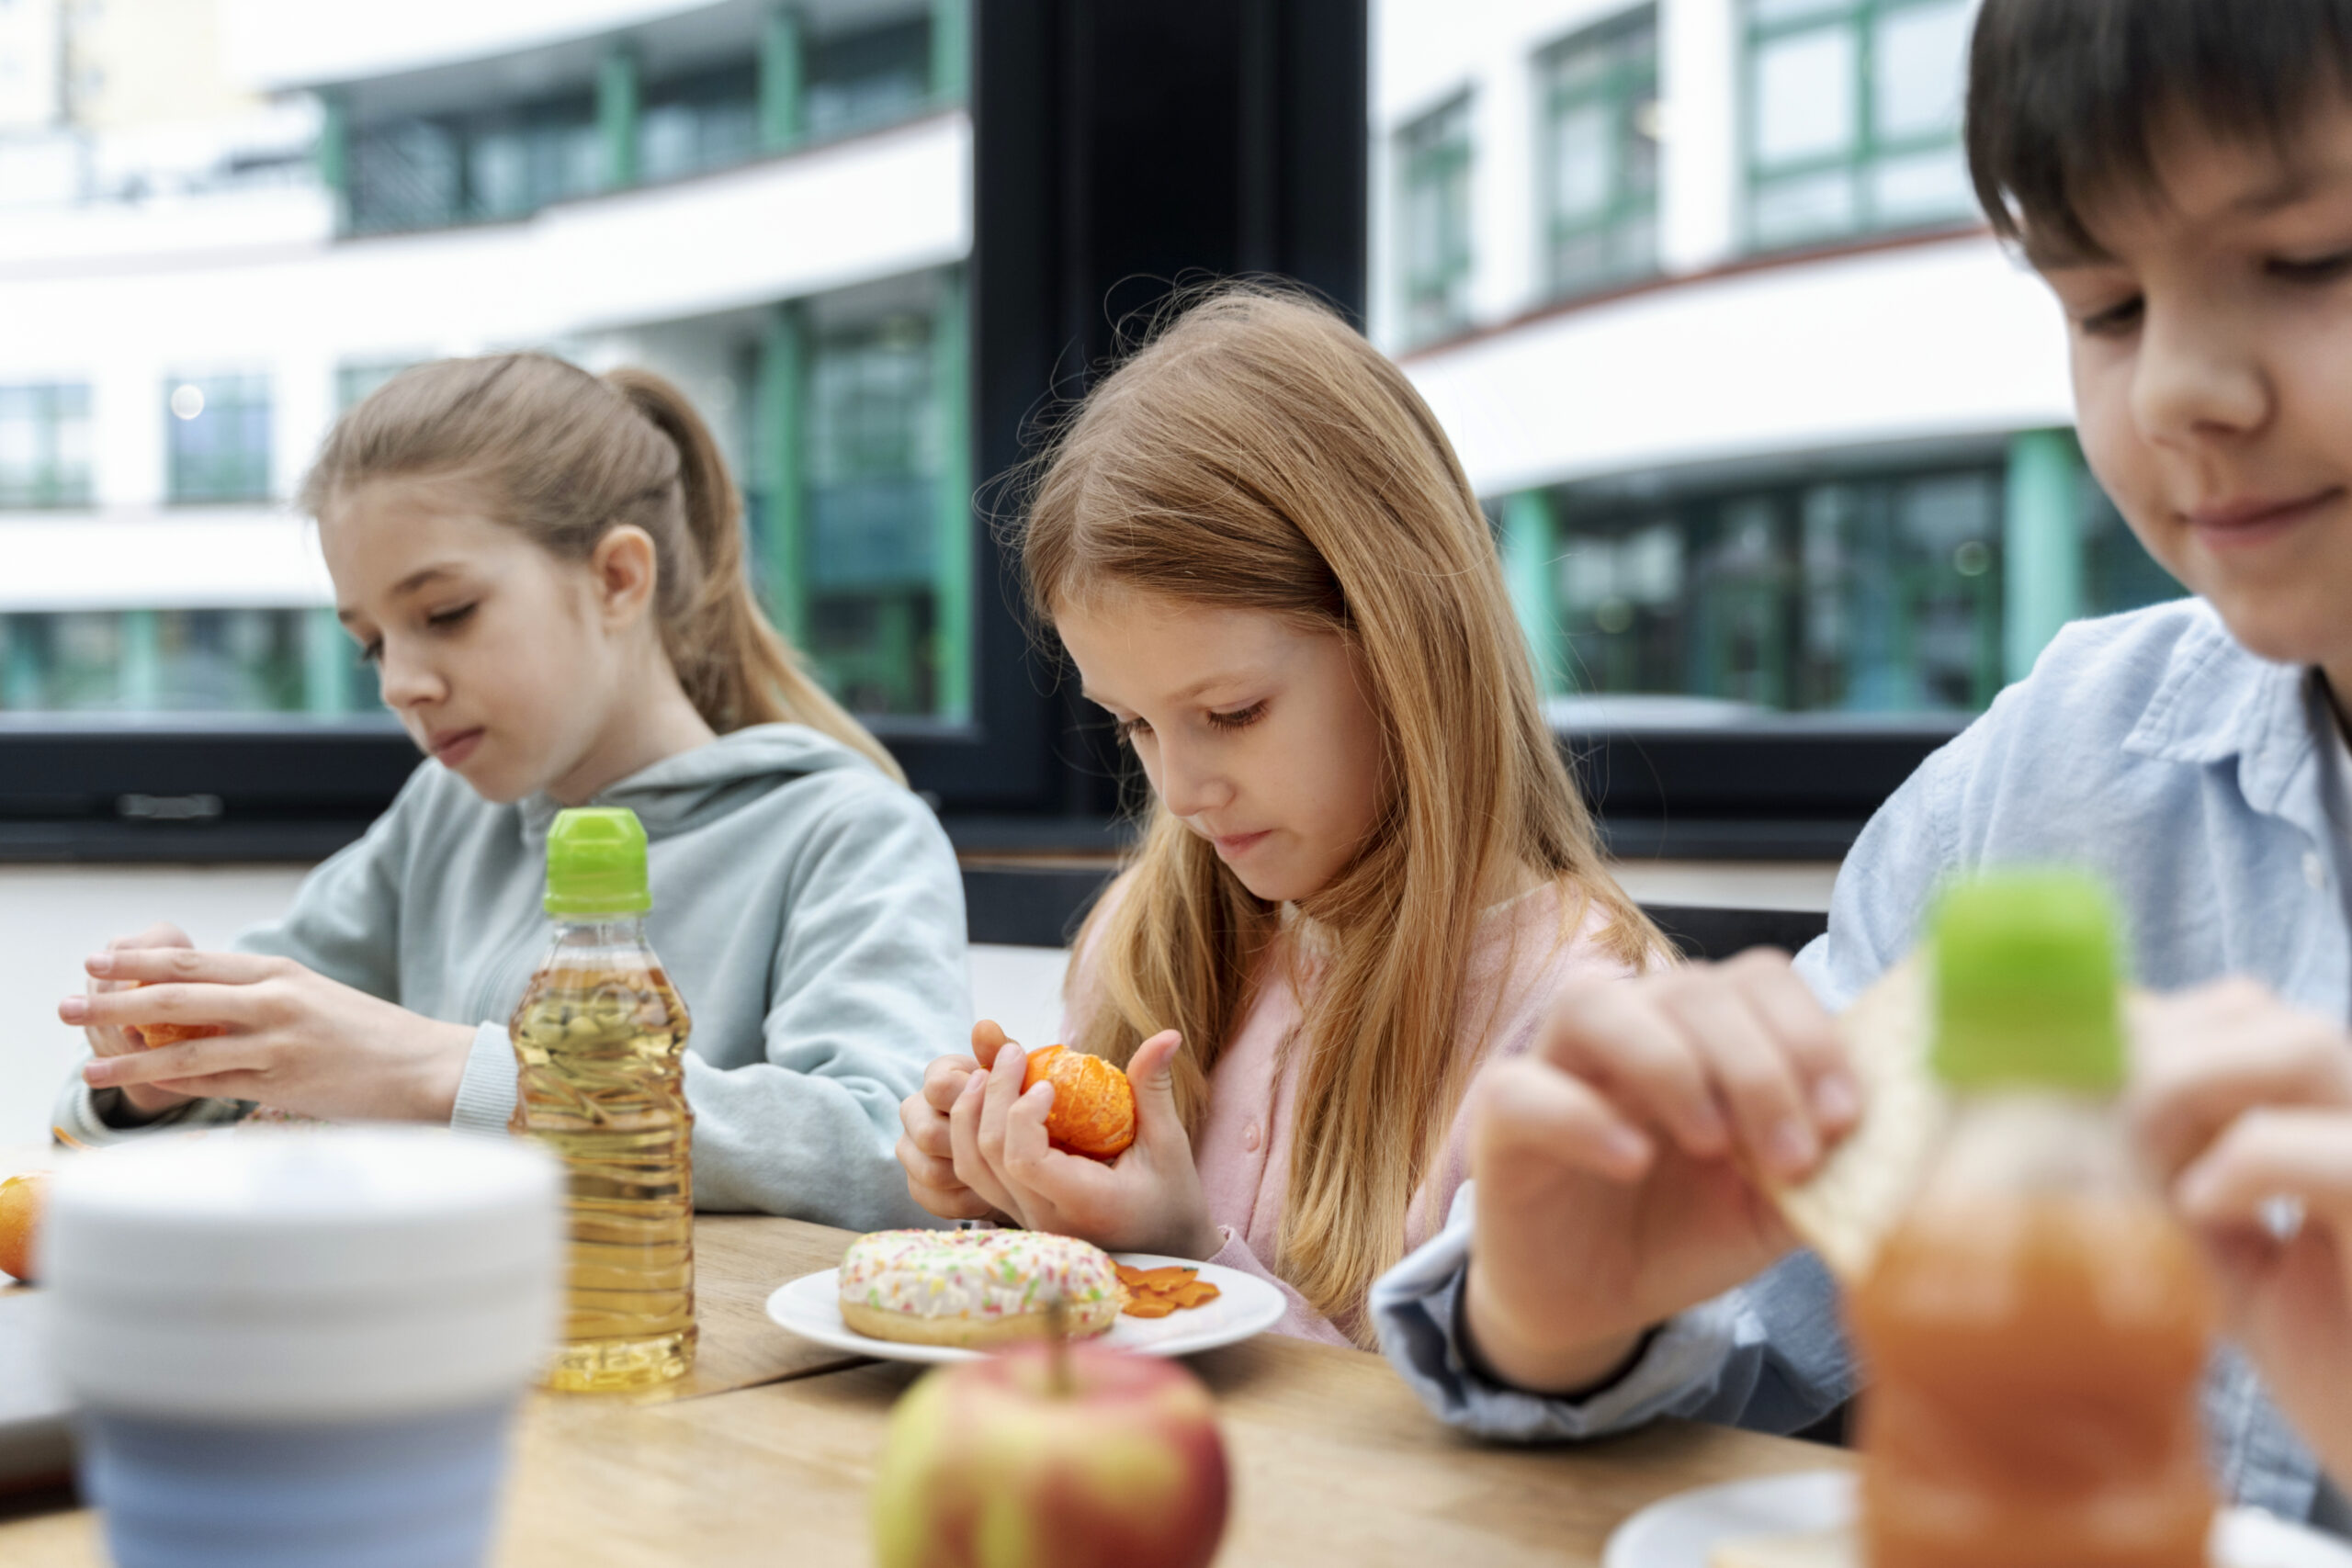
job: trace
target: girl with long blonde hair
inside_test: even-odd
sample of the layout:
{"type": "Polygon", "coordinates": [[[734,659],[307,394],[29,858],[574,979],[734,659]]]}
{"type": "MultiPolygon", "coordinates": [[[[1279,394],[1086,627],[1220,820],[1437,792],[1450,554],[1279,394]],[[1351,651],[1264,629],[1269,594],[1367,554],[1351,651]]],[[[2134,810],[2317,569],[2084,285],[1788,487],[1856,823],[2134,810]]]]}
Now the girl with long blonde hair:
{"type": "Polygon", "coordinates": [[[932,1056],[960,1043],[969,1020],[960,880],[945,836],[882,747],[814,682],[761,612],[749,580],[739,495],[710,432],[675,385],[644,369],[597,376],[550,355],[524,353],[434,362],[403,372],[342,417],[304,486],[345,627],[425,760],[367,835],[307,877],[285,918],[202,953],[175,926],[156,925],[89,960],[87,990],[60,1007],[92,1046],[57,1102],[56,1124],[84,1143],[276,1112],[315,1118],[427,1121],[499,1132],[514,1107],[515,1059],[505,1028],[543,945],[545,836],[558,808],[592,803],[630,807],[648,829],[652,939],[693,1017],[685,1068],[696,1203],[868,1226],[915,1217],[891,1154],[895,1107],[932,1056]],[[143,1050],[141,1033],[164,1025],[210,1027],[213,1034],[143,1050]]]}
{"type": "Polygon", "coordinates": [[[1043,1131],[1051,1086],[1023,1091],[1024,1053],[982,1025],[972,1055],[941,1057],[903,1107],[899,1156],[917,1201],[942,1217],[997,1217],[1119,1247],[1209,1259],[1272,1279],[1290,1295],[1289,1333],[1368,1343],[1363,1302],[1371,1280],[1441,1224],[1464,1170],[1464,1090],[1481,1063],[1526,1050],[1548,996],[1566,980],[1634,973],[1663,950],[1659,935],[1605,871],[1587,814],[1548,732],[1487,521],[1445,435],[1403,374],[1326,308],[1277,288],[1228,285],[1201,298],[1098,386],[1042,465],[1020,542],[1033,602],[1144,767],[1155,797],[1138,852],[1080,933],[1068,993],[1069,1043],[1127,1067],[1139,1100],[1136,1143],[1110,1166],[1052,1150],[1043,1131]]]}

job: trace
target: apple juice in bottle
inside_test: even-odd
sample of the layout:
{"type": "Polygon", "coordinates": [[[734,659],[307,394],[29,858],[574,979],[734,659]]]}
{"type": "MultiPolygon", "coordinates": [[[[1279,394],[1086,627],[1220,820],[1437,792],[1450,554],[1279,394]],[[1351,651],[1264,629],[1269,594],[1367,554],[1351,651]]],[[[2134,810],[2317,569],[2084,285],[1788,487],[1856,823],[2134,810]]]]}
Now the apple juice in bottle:
{"type": "Polygon", "coordinates": [[[647,940],[644,919],[650,908],[644,829],[632,812],[618,807],[560,811],[548,834],[545,908],[553,921],[552,940],[509,1025],[518,1062],[518,1095],[511,1128],[548,1145],[567,1165],[570,1247],[564,1343],[545,1381],[559,1390],[613,1391],[653,1385],[684,1374],[695,1347],[692,1245],[691,1112],[684,1100],[681,1056],[689,1033],[689,1016],[647,940]]]}
{"type": "Polygon", "coordinates": [[[1939,906],[1935,931],[1935,1070],[1954,1094],[1954,1117],[1928,1179],[1851,1299],[1852,1325],[1871,1381],[1860,1415],[1864,1560],[1882,1568],[2204,1568],[2212,1509],[2197,1401],[2214,1315],[2191,1246],[2134,1169],[2116,1107],[2125,1070],[2111,910],[2097,886],[2061,873],[2010,873],[1955,887],[1939,906]]]}

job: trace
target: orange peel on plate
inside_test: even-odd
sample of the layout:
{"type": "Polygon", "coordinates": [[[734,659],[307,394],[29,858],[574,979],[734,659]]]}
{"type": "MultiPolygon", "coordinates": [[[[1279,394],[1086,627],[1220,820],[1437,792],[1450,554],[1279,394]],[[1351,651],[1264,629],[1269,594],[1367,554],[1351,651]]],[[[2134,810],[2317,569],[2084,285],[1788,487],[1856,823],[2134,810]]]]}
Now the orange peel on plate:
{"type": "Polygon", "coordinates": [[[1028,1055],[1023,1086],[1023,1093],[1043,1080],[1054,1084],[1054,1101],[1047,1117],[1046,1130],[1051,1145],[1070,1153],[1102,1161],[1111,1161],[1133,1144],[1136,1134],[1136,1105],[1131,1085],[1122,1069],[1106,1060],[1057,1044],[1041,1049],[1028,1055]]]}

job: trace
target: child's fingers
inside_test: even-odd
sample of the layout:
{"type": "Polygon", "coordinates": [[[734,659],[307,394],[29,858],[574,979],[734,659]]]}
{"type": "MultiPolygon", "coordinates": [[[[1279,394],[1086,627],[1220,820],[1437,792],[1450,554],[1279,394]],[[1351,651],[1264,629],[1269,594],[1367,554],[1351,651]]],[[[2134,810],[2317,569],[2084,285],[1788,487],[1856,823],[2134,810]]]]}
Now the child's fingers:
{"type": "Polygon", "coordinates": [[[1656,1151],[1653,1140],[1618,1112],[1608,1100],[1581,1080],[1537,1060],[1520,1058],[1496,1064],[1482,1076],[1473,1133],[1474,1161],[1484,1169],[1532,1158],[1561,1164],[1618,1183],[1639,1181],[1649,1170],[1656,1151]]]}
{"type": "Polygon", "coordinates": [[[993,1207],[1010,1213],[1018,1212],[1003,1184],[979,1153],[979,1130],[982,1102],[989,1076],[977,1073],[971,1076],[949,1117],[953,1168],[957,1179],[987,1200],[993,1207]]]}
{"type": "Polygon", "coordinates": [[[1686,1036],[1658,1003],[1661,987],[1618,981],[1565,990],[1554,1007],[1535,1054],[1556,1067],[1596,1084],[1619,1100],[1634,1119],[1655,1121],[1697,1158],[1721,1155],[1728,1146],[1730,1133],[1717,1106],[1702,1060],[1686,1036]]]}
{"type": "Polygon", "coordinates": [[[2211,987],[2206,993],[2147,1002],[2135,1009],[2132,1021],[2139,1061],[2129,1106],[2133,1128],[2144,1156],[2166,1178],[2177,1172],[2245,1112],[2261,1106],[2352,1107],[2352,1041],[2327,1020],[2288,1008],[2264,995],[2258,1006],[2240,1007],[2211,987]]]}
{"type": "Polygon", "coordinates": [[[973,1058],[960,1055],[945,1055],[934,1059],[927,1066],[921,1093],[923,1100],[943,1115],[950,1111],[962,1093],[967,1079],[982,1068],[973,1058]]]}
{"type": "Polygon", "coordinates": [[[1053,1150],[1046,1126],[1056,1091],[1051,1082],[1043,1082],[1019,1095],[1007,1111],[1001,1145],[1001,1168],[1009,1184],[1025,1195],[1051,1196],[1060,1185],[1057,1162],[1072,1162],[1076,1157],[1053,1150]]]}
{"type": "Polygon", "coordinates": [[[1126,1071],[1136,1100],[1136,1143],[1152,1146],[1173,1138],[1190,1145],[1175,1100],[1172,1082],[1172,1063],[1182,1045],[1182,1037],[1171,1029],[1150,1037],[1139,1045],[1130,1059],[1126,1071]]]}
{"type": "Polygon", "coordinates": [[[1668,1004],[1699,1053],[1749,1157],[1776,1177],[1792,1178],[1808,1171],[1820,1156],[1820,1144],[1794,1065],[1745,994],[1736,985],[1717,984],[1687,987],[1669,994],[1668,1004]]]}
{"type": "Polygon", "coordinates": [[[140,987],[64,998],[59,1005],[59,1017],[67,1024],[107,1029],[163,1022],[240,1026],[256,1023],[267,998],[254,987],[239,985],[157,983],[140,987]]]}
{"type": "Polygon", "coordinates": [[[141,949],[171,948],[193,948],[194,942],[181,929],[169,922],[157,922],[133,935],[110,939],[107,945],[108,952],[118,953],[141,949]]]}
{"type": "Polygon", "coordinates": [[[170,1045],[96,1059],[84,1066],[83,1077],[92,1089],[119,1088],[131,1083],[176,1087],[176,1079],[208,1077],[230,1072],[249,1073],[263,1066],[252,1037],[232,1034],[183,1042],[170,1045]]]}
{"type": "Polygon", "coordinates": [[[922,1153],[943,1161],[952,1159],[953,1150],[947,1116],[931,1105],[919,1092],[901,1101],[900,1119],[906,1137],[922,1153]]]}
{"type": "Polygon", "coordinates": [[[1788,955],[1776,950],[1758,949],[1738,955],[1722,966],[1726,976],[1735,980],[1749,1006],[1792,1064],[1805,1091],[1806,1104],[1816,1131],[1835,1137],[1850,1129],[1861,1112],[1861,1091],[1831,1017],[1793,969],[1788,955]]]}
{"type": "MultiPolygon", "coordinates": [[[[906,1175],[910,1189],[920,1199],[922,1192],[942,1196],[969,1193],[969,1189],[956,1177],[952,1160],[930,1156],[919,1149],[910,1138],[902,1135],[896,1145],[894,1152],[906,1175]]],[[[941,1212],[930,1204],[924,1204],[934,1213],[941,1212]]],[[[977,1195],[971,1195],[971,1201],[977,1202],[977,1195]]]]}
{"type": "Polygon", "coordinates": [[[2238,1118],[2203,1156],[2188,1168],[2173,1189],[2184,1215],[2201,1225],[2245,1227],[2264,1225],[2274,1204],[2282,1197],[2299,1201],[2305,1213],[2333,1225],[2340,1239],[2352,1239],[2352,1117],[2341,1111],[2297,1108],[2253,1111],[2238,1118]]]}
{"type": "Polygon", "coordinates": [[[984,1019],[976,1022],[971,1032],[972,1055],[978,1067],[985,1069],[992,1066],[996,1054],[1010,1038],[995,1021],[984,1019]]]}
{"type": "Polygon", "coordinates": [[[269,955],[233,952],[210,953],[182,947],[148,947],[108,951],[94,954],[85,960],[85,972],[96,979],[148,984],[171,981],[226,985],[250,985],[273,976],[283,969],[285,961],[269,955]]]}
{"type": "Polygon", "coordinates": [[[1007,1117],[1023,1090],[1025,1069],[1025,1055],[1019,1046],[1009,1042],[998,1051],[994,1063],[984,1077],[978,1127],[978,1149],[982,1158],[1000,1171],[1007,1117]]]}

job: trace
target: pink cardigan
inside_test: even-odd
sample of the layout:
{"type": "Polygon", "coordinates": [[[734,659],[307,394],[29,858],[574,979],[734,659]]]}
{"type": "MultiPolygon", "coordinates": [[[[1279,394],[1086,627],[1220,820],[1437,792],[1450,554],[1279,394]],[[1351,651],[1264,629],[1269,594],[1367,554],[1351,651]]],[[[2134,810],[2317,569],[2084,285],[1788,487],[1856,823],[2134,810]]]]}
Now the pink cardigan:
{"type": "MultiPolygon", "coordinates": [[[[1322,1316],[1275,1271],[1276,1247],[1286,1194],[1298,1058],[1282,1048],[1302,1020],[1301,998],[1291,982],[1283,945],[1300,938],[1296,919],[1266,956],[1263,982],[1211,1076],[1210,1106],[1193,1149],[1212,1219],[1224,1243],[1208,1261],[1264,1278],[1283,1292],[1290,1307],[1275,1332],[1340,1345],[1354,1343],[1341,1326],[1322,1316]]],[[[1607,919],[1598,908],[1588,908],[1581,930],[1565,932],[1561,887],[1547,884],[1482,911],[1464,1004],[1463,1050],[1478,1050],[1483,1032],[1485,1061],[1518,1055],[1532,1046],[1550,997],[1566,981],[1624,976],[1633,971],[1596,941],[1607,919]]],[[[1467,1106],[1456,1111],[1442,1162],[1412,1198],[1403,1245],[1408,1253],[1440,1229],[1467,1170],[1467,1106]]],[[[1080,953],[1069,995],[1087,996],[1091,953],[1080,953]]]]}

